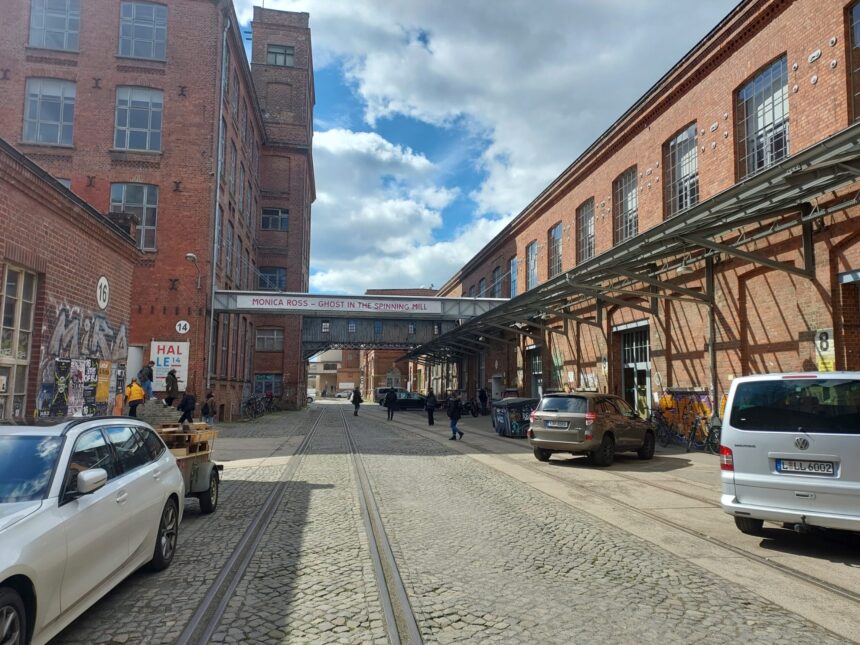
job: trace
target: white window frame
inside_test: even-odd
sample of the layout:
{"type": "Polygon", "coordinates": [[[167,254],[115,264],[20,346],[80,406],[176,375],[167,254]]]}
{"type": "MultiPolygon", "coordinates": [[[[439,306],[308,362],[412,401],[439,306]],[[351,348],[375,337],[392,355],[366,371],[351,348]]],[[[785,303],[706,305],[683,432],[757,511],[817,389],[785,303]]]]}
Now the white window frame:
{"type": "Polygon", "coordinates": [[[526,289],[527,291],[537,286],[538,282],[537,251],[538,251],[536,239],[530,243],[526,248],[526,259],[527,263],[526,282],[526,289]]]}
{"type": "Polygon", "coordinates": [[[80,0],[64,0],[66,6],[62,9],[48,7],[46,0],[31,0],[31,7],[28,45],[32,47],[75,52],[79,51],[80,31],[80,0]],[[56,39],[59,35],[63,39],[61,44],[56,39]]]}
{"type": "Polygon", "coordinates": [[[122,0],[120,12],[119,57],[134,58],[152,60],[166,60],[167,6],[138,0],[122,0]],[[142,30],[150,30],[150,37],[146,38],[141,36],[142,30]],[[145,14],[151,11],[152,17],[148,19],[145,14]],[[149,46],[150,54],[144,53],[149,46]]]}
{"type": "Polygon", "coordinates": [[[151,88],[128,86],[118,86],[116,92],[114,149],[126,150],[160,152],[162,143],[163,105],[163,91],[151,88]],[[132,116],[135,112],[145,112],[147,122],[145,127],[131,126],[132,116]],[[132,146],[131,142],[136,133],[144,133],[145,141],[143,147],[136,145],[132,146]],[[120,125],[123,120],[125,125],[120,125]]]}
{"type": "Polygon", "coordinates": [[[139,220],[137,226],[137,239],[138,247],[144,250],[155,250],[157,246],[156,234],[157,226],[159,189],[157,185],[130,182],[126,183],[118,182],[111,184],[110,203],[110,211],[115,212],[125,212],[137,215],[139,220]],[[142,203],[129,203],[127,195],[129,187],[142,186],[142,203]],[[115,187],[121,187],[121,200],[115,200],[115,187]]]}
{"type": "Polygon", "coordinates": [[[37,77],[31,77],[26,79],[23,143],[72,147],[74,142],[74,117],[76,98],[76,82],[60,79],[37,77]],[[57,119],[50,118],[44,113],[56,107],[57,119]],[[55,128],[55,133],[49,137],[49,133],[55,128]]]}

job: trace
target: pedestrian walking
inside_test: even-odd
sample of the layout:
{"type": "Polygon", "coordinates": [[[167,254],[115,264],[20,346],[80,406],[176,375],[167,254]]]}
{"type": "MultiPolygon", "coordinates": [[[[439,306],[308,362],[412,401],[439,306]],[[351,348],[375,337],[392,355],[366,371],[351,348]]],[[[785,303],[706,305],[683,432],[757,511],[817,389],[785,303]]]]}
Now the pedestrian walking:
{"type": "Polygon", "coordinates": [[[203,421],[209,425],[214,425],[217,406],[216,400],[213,392],[209,391],[207,394],[203,404],[201,407],[201,416],[203,417],[203,421]]]}
{"type": "Polygon", "coordinates": [[[154,395],[152,382],[154,377],[153,370],[155,363],[154,361],[150,361],[140,369],[137,376],[138,381],[145,393],[147,401],[157,398],[154,395]]]}
{"type": "Polygon", "coordinates": [[[482,386],[479,390],[478,395],[481,411],[481,415],[485,415],[488,413],[487,408],[488,396],[486,391],[482,386]]]}
{"type": "Polygon", "coordinates": [[[430,389],[425,400],[425,409],[427,413],[429,427],[434,425],[434,412],[438,404],[437,400],[431,388],[430,389]]]}
{"type": "Polygon", "coordinates": [[[166,395],[164,401],[164,407],[171,407],[173,403],[178,397],[178,381],[175,369],[170,369],[165,378],[165,383],[166,395]]]}
{"type": "Polygon", "coordinates": [[[125,395],[129,408],[129,417],[137,417],[137,407],[144,402],[146,395],[137,378],[133,378],[126,388],[125,395]]]}
{"type": "Polygon", "coordinates": [[[447,414],[450,420],[450,424],[452,435],[448,440],[458,440],[458,435],[461,440],[464,434],[457,426],[457,422],[462,417],[462,406],[459,398],[449,398],[447,414]]]}
{"type": "Polygon", "coordinates": [[[192,391],[187,390],[184,395],[177,409],[182,412],[179,422],[181,424],[188,422],[193,423],[193,417],[196,406],[196,398],[192,391]]]}
{"type": "Polygon", "coordinates": [[[387,408],[387,420],[393,420],[393,415],[397,400],[397,396],[394,388],[390,388],[386,394],[383,401],[383,405],[387,408]]]}
{"type": "Polygon", "coordinates": [[[353,391],[351,395],[350,399],[354,407],[354,416],[358,416],[359,407],[363,401],[360,391],[357,386],[353,391]]]}

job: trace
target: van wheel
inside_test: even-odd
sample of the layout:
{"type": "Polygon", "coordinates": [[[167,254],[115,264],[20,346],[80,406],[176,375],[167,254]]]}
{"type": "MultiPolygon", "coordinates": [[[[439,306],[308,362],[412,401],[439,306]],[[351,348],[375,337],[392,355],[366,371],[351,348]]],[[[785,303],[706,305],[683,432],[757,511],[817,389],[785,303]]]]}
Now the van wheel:
{"type": "Polygon", "coordinates": [[[653,458],[655,449],[655,439],[654,434],[650,431],[646,431],[642,447],[637,452],[638,457],[642,460],[649,460],[653,458]]]}
{"type": "Polygon", "coordinates": [[[763,520],[744,517],[735,516],[734,520],[737,527],[741,532],[748,535],[759,536],[763,536],[763,520]]]}
{"type": "Polygon", "coordinates": [[[4,586],[0,588],[0,643],[14,645],[23,645],[29,641],[26,631],[27,620],[25,607],[19,594],[12,588],[4,586]]]}
{"type": "Polygon", "coordinates": [[[606,467],[611,465],[614,460],[615,443],[612,436],[608,434],[604,434],[603,439],[599,448],[592,452],[592,459],[594,464],[601,467],[606,467]]]}
{"type": "Polygon", "coordinates": [[[548,450],[542,448],[534,447],[534,455],[536,459],[542,462],[549,462],[552,452],[548,450]]]}

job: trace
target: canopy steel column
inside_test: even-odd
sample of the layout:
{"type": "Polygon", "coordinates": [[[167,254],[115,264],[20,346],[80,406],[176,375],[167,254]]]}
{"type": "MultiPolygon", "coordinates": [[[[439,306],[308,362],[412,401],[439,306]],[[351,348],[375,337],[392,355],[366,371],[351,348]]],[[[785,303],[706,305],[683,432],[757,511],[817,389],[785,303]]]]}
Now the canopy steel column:
{"type": "Polygon", "coordinates": [[[709,317],[709,353],[710,385],[712,396],[712,418],[718,418],[719,405],[717,398],[717,384],[718,380],[717,369],[716,344],[716,323],[714,258],[710,256],[705,258],[706,288],[706,292],[709,299],[708,315],[709,317]]]}

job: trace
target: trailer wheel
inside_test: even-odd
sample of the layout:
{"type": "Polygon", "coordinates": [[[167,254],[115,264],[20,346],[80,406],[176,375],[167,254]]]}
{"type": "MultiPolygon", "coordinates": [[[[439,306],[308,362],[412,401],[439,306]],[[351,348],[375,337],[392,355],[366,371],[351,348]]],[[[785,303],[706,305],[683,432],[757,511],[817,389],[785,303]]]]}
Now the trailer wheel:
{"type": "Polygon", "coordinates": [[[198,494],[201,512],[204,514],[209,514],[215,511],[217,506],[219,495],[219,478],[217,470],[214,467],[210,473],[209,486],[204,492],[198,494]]]}

